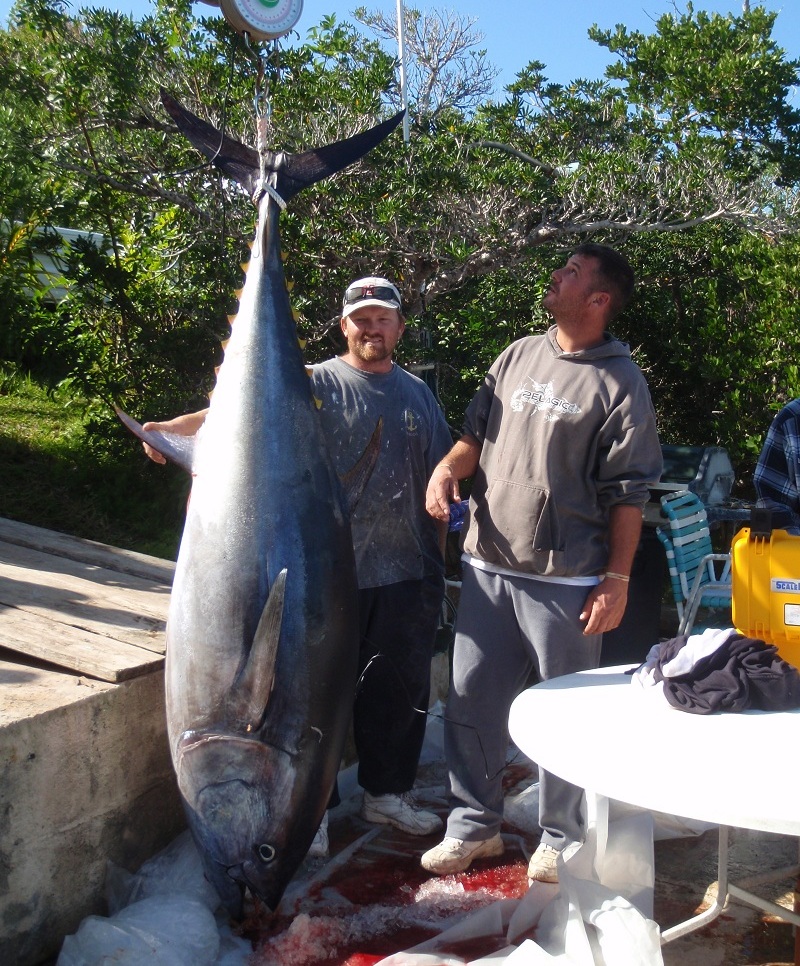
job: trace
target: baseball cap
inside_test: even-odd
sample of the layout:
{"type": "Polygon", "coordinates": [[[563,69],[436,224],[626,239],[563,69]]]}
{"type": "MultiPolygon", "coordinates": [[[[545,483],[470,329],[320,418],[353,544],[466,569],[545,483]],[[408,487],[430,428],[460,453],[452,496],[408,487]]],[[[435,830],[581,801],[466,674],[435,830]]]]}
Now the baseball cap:
{"type": "Polygon", "coordinates": [[[375,305],[401,311],[401,296],[396,286],[385,278],[371,276],[356,280],[348,286],[343,299],[342,315],[345,317],[358,308],[365,306],[375,305]]]}

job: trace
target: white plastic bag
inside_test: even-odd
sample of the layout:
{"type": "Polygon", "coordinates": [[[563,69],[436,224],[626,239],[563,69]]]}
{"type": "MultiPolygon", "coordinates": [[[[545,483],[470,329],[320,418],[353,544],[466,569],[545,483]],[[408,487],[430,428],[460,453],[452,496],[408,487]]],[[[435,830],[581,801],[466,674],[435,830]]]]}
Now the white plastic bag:
{"type": "Polygon", "coordinates": [[[219,933],[214,916],[202,902],[182,896],[161,895],[136,902],[109,918],[90,916],[82,922],[77,932],[65,939],[57,962],[57,966],[133,966],[213,966],[217,959],[220,944],[219,933]]]}
{"type": "Polygon", "coordinates": [[[188,830],[174,839],[168,846],[143,864],[135,875],[108,862],[106,885],[106,895],[109,912],[112,915],[135,902],[158,895],[180,895],[201,901],[212,913],[221,905],[219,896],[205,876],[200,856],[188,830]]]}

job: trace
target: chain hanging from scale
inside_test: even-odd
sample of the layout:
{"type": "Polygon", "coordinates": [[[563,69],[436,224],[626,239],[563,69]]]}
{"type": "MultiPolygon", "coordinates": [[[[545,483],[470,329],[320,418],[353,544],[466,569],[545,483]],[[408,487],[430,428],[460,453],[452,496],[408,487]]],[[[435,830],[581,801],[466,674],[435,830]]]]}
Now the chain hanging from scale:
{"type": "Polygon", "coordinates": [[[245,47],[256,63],[255,93],[253,103],[255,119],[260,170],[257,195],[267,191],[281,207],[285,208],[285,202],[271,186],[267,179],[267,156],[271,142],[272,114],[272,104],[270,94],[270,83],[267,71],[268,62],[272,59],[276,77],[280,70],[278,40],[272,40],[267,50],[257,50],[252,46],[249,32],[242,33],[245,47]]]}
{"type": "Polygon", "coordinates": [[[303,0],[205,0],[213,5],[217,3],[229,24],[243,37],[246,49],[256,62],[256,86],[254,104],[257,133],[257,146],[260,162],[259,193],[266,190],[281,207],[285,207],[285,202],[268,182],[266,158],[270,141],[271,119],[271,105],[267,65],[271,55],[276,69],[279,70],[278,49],[278,39],[291,31],[302,13],[303,0]],[[253,43],[269,42],[271,50],[259,51],[254,48],[253,43]]]}

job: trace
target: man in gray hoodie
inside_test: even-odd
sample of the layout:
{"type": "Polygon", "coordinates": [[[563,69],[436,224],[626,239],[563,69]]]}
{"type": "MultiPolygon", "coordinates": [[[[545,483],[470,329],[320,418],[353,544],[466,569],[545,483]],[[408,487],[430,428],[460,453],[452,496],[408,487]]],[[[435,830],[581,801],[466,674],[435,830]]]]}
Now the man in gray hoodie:
{"type": "MultiPolygon", "coordinates": [[[[459,480],[472,476],[470,517],[464,540],[464,567],[445,729],[445,749],[450,775],[451,808],[444,840],[422,856],[422,867],[438,875],[463,871],[477,858],[502,855],[503,774],[508,744],[508,712],[533,671],[542,680],[598,666],[603,633],[619,625],[626,607],[629,576],[640,533],[643,506],[662,471],[662,458],[648,386],[626,347],[606,330],[628,301],[634,288],[634,273],[624,256],[605,246],[585,243],[554,274],[543,304],[555,321],[545,335],[527,337],[511,345],[498,357],[467,410],[462,436],[432,474],[425,499],[429,514],[446,520],[450,503],[459,499],[459,480]]],[[[581,789],[540,770],[540,822],[543,837],[529,864],[528,880],[557,881],[556,857],[570,842],[582,840],[581,789]]],[[[587,744],[591,739],[591,722],[587,722],[587,744]]]]}

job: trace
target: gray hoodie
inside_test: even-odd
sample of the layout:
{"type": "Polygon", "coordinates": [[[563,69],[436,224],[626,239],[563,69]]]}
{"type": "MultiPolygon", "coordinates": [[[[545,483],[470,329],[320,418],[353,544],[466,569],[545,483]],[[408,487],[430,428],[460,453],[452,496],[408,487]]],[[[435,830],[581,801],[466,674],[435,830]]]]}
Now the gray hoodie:
{"type": "Polygon", "coordinates": [[[556,342],[554,325],[546,335],[527,337],[511,345],[498,357],[466,412],[463,432],[483,444],[471,492],[471,517],[464,541],[464,551],[493,565],[535,575],[574,577],[602,574],[606,564],[609,509],[617,504],[642,505],[649,499],[648,486],[662,475],[662,457],[652,403],[643,374],[631,358],[628,347],[607,333],[602,345],[572,353],[563,352],[556,342]]]}

